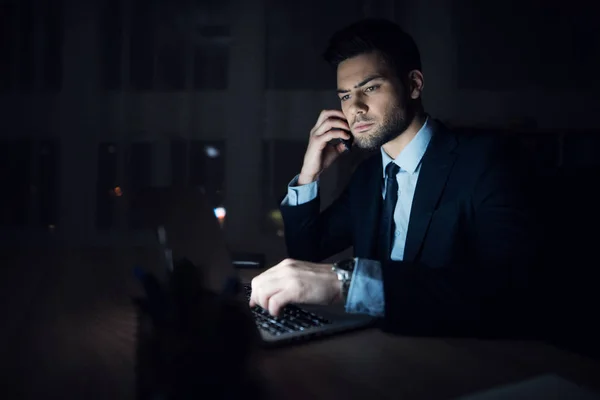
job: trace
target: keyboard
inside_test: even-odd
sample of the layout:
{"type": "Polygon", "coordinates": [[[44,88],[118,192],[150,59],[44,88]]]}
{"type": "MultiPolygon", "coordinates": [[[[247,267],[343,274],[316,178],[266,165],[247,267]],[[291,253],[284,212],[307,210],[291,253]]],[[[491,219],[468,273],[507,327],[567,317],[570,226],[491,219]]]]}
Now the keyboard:
{"type": "MultiPolygon", "coordinates": [[[[330,321],[314,313],[305,310],[300,307],[293,305],[289,305],[284,308],[282,313],[279,317],[275,317],[269,314],[269,312],[261,307],[257,306],[251,308],[252,313],[257,327],[262,330],[266,331],[276,336],[286,333],[300,332],[310,328],[319,327],[330,324],[330,321]]],[[[245,290],[248,301],[251,293],[251,285],[245,285],[245,290]]]]}

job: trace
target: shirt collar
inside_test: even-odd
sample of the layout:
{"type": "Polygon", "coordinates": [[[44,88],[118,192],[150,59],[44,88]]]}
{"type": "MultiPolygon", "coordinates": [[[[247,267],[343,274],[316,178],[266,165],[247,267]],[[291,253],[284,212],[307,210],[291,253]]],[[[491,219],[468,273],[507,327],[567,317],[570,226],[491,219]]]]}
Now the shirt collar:
{"type": "Polygon", "coordinates": [[[389,162],[393,161],[403,170],[413,174],[417,169],[425,152],[433,134],[432,125],[434,124],[429,124],[429,116],[427,116],[425,122],[415,136],[394,160],[384,151],[382,146],[380,149],[382,157],[383,169],[383,176],[385,180],[385,169],[389,162]]]}

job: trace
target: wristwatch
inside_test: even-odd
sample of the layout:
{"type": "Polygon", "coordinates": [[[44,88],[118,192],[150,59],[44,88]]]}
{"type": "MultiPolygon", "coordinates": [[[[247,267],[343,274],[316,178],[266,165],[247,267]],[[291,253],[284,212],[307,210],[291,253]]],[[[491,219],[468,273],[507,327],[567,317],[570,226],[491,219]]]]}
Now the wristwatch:
{"type": "Polygon", "coordinates": [[[354,269],[357,261],[353,258],[350,259],[347,259],[334,263],[332,267],[332,271],[336,273],[338,280],[342,282],[342,293],[343,301],[346,302],[348,293],[352,278],[354,269]]]}

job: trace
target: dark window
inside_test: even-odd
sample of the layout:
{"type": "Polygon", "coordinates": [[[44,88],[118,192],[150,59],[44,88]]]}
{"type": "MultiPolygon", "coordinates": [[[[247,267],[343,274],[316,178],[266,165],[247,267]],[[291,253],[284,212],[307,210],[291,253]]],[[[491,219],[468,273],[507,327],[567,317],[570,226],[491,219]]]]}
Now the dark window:
{"type": "Polygon", "coordinates": [[[100,23],[101,45],[100,49],[101,53],[101,77],[104,88],[108,90],[117,90],[122,88],[122,79],[121,75],[122,57],[123,29],[123,25],[122,0],[105,0],[103,6],[101,19],[100,23]]]}
{"type": "Polygon", "coordinates": [[[190,185],[204,188],[210,202],[216,207],[224,205],[225,197],[225,147],[223,141],[191,141],[189,155],[189,181],[190,185]]]}
{"type": "Polygon", "coordinates": [[[58,205],[60,181],[59,176],[59,148],[57,140],[43,140],[40,146],[38,157],[38,169],[39,217],[39,222],[41,226],[46,227],[50,225],[56,225],[58,221],[58,205]]]}
{"type": "Polygon", "coordinates": [[[283,2],[275,0],[268,0],[266,4],[267,14],[266,53],[266,83],[268,89],[297,89],[308,90],[333,89],[335,85],[335,73],[322,59],[321,55],[324,50],[331,35],[338,29],[363,16],[363,6],[364,0],[344,0],[330,1],[312,0],[301,2],[283,2]]]}
{"type": "Polygon", "coordinates": [[[30,200],[31,198],[31,169],[33,149],[32,141],[28,139],[22,139],[20,140],[12,140],[3,142],[0,146],[0,182],[2,182],[2,194],[0,197],[0,225],[13,227],[18,226],[25,226],[28,222],[30,200]]]}
{"type": "Polygon", "coordinates": [[[279,205],[287,193],[287,186],[291,179],[298,174],[301,168],[306,148],[306,142],[302,141],[280,140],[263,140],[262,151],[263,155],[262,160],[262,207],[263,223],[262,228],[264,232],[281,236],[283,227],[279,213],[279,205]]]}
{"type": "Polygon", "coordinates": [[[229,47],[223,44],[212,44],[212,45],[207,44],[195,47],[194,58],[194,89],[199,90],[222,90],[227,88],[228,82],[229,47]]]}
{"type": "Polygon", "coordinates": [[[17,7],[11,3],[2,3],[0,6],[0,92],[10,90],[13,86],[13,79],[15,56],[17,37],[15,33],[15,26],[17,14],[17,7]]]}
{"type": "Polygon", "coordinates": [[[152,185],[153,175],[153,142],[139,142],[131,144],[131,148],[128,168],[129,172],[129,188],[135,190],[148,187],[152,185]]]}
{"type": "Polygon", "coordinates": [[[43,55],[43,74],[42,89],[46,91],[56,92],[61,90],[62,82],[63,56],[62,58],[63,42],[63,0],[46,0],[45,25],[43,55]]]}
{"type": "Polygon", "coordinates": [[[590,1],[572,0],[568,6],[555,2],[542,2],[538,0],[510,0],[499,2],[482,2],[474,0],[461,0],[453,3],[453,25],[457,46],[458,88],[486,90],[495,90],[543,88],[583,88],[598,87],[599,81],[595,76],[600,66],[600,35],[595,23],[597,12],[593,12],[590,1]],[[508,29],[505,21],[511,21],[508,29]]]}
{"type": "Polygon", "coordinates": [[[172,139],[170,146],[171,171],[172,177],[171,181],[173,186],[181,187],[186,185],[188,180],[188,144],[186,140],[182,139],[172,139]]]}
{"type": "Polygon", "coordinates": [[[153,89],[155,57],[154,1],[150,0],[133,0],[133,7],[131,25],[130,62],[130,82],[132,87],[136,90],[149,90],[153,89]]]}
{"type": "Polygon", "coordinates": [[[230,32],[229,28],[222,19],[226,12],[222,10],[224,2],[157,0],[133,0],[131,24],[130,63],[130,84],[136,90],[181,91],[192,87],[197,90],[210,90],[225,89],[227,85],[230,32]],[[218,22],[207,25],[206,20],[218,22]]]}
{"type": "Polygon", "coordinates": [[[20,4],[19,47],[19,61],[18,65],[19,77],[19,88],[24,91],[32,90],[34,86],[34,76],[35,72],[34,59],[34,29],[33,0],[22,0],[18,3],[20,4]]]}
{"type": "MultiPolygon", "coordinates": [[[[129,156],[127,164],[128,178],[127,195],[129,199],[136,201],[141,191],[153,185],[153,168],[154,164],[153,159],[153,142],[138,142],[131,145],[129,156]]],[[[129,226],[134,229],[138,229],[144,226],[142,221],[138,218],[141,216],[133,212],[129,212],[129,226]]]]}
{"type": "Polygon", "coordinates": [[[159,48],[157,58],[157,80],[156,89],[160,90],[175,91],[181,91],[185,89],[186,83],[185,52],[185,42],[181,39],[168,42],[164,44],[159,48]]]}
{"type": "Polygon", "coordinates": [[[122,189],[117,182],[118,155],[116,143],[100,143],[98,149],[98,161],[96,203],[96,227],[99,229],[109,229],[115,226],[115,206],[116,198],[122,196],[122,189]]]}

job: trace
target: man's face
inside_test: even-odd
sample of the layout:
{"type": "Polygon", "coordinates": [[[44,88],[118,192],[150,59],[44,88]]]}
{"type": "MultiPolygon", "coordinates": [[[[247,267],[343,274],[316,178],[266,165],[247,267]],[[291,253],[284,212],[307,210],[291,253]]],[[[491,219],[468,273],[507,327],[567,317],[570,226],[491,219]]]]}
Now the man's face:
{"type": "Polygon", "coordinates": [[[395,73],[378,53],[373,52],[359,55],[346,60],[339,64],[337,72],[338,95],[340,99],[342,110],[348,120],[355,143],[358,147],[365,149],[376,149],[403,133],[410,123],[414,115],[408,94],[395,73]]]}

